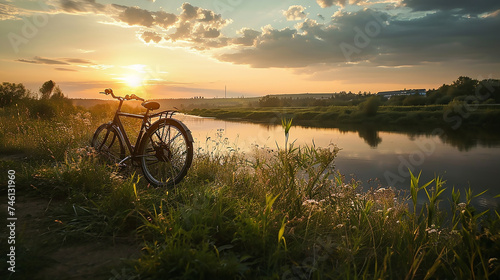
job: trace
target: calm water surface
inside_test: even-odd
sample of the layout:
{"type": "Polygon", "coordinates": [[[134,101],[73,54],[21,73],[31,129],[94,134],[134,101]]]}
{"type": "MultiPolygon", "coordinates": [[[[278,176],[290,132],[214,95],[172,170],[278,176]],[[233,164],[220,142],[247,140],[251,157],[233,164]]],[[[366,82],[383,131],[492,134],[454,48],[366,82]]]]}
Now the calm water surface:
{"type": "MultiPolygon", "coordinates": [[[[477,194],[487,189],[489,191],[479,198],[479,205],[496,207],[494,196],[500,193],[500,134],[477,132],[465,136],[464,134],[449,135],[440,130],[425,134],[376,131],[368,129],[342,131],[336,128],[313,128],[293,126],[290,131],[289,142],[295,141],[295,145],[312,145],[326,147],[332,144],[340,148],[336,162],[336,168],[349,179],[354,178],[362,182],[364,187],[393,186],[399,189],[409,189],[410,183],[408,168],[416,174],[422,171],[421,182],[427,182],[438,175],[444,178],[449,193],[453,186],[464,194],[463,189],[470,187],[477,194]]],[[[177,115],[190,129],[195,139],[195,148],[205,148],[211,143],[220,142],[226,138],[231,148],[250,153],[255,147],[268,147],[273,149],[284,146],[284,132],[280,124],[257,124],[245,122],[236,122],[182,115],[177,115]]]]}

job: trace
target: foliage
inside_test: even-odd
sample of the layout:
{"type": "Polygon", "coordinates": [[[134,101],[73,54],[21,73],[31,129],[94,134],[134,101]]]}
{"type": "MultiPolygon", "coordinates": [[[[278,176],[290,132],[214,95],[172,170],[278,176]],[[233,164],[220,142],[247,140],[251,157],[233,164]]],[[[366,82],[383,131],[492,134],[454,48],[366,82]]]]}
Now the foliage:
{"type": "Polygon", "coordinates": [[[359,105],[360,108],[363,113],[368,116],[372,116],[376,115],[379,107],[381,103],[380,98],[377,96],[374,96],[370,97],[359,105]]]}
{"type": "Polygon", "coordinates": [[[49,99],[51,96],[53,89],[54,91],[55,84],[52,80],[48,80],[50,81],[46,81],[40,88],[39,91],[41,95],[41,99],[49,99]]]}
{"type": "MultiPolygon", "coordinates": [[[[444,84],[437,89],[428,90],[426,96],[422,96],[417,93],[398,96],[393,96],[384,100],[380,99],[379,105],[386,106],[412,106],[435,105],[439,104],[444,105],[449,103],[455,99],[459,98],[486,104],[500,104],[500,80],[496,79],[485,79],[481,81],[464,76],[460,76],[457,80],[453,81],[450,85],[444,84]]],[[[268,95],[259,99],[258,105],[263,108],[276,107],[311,107],[318,106],[322,107],[333,106],[359,106],[363,110],[365,103],[372,99],[370,102],[374,102],[373,94],[363,93],[340,92],[322,96],[321,98],[314,98],[307,94],[298,95],[295,97],[292,95],[268,95]]]]}
{"type": "MultiPolygon", "coordinates": [[[[287,149],[256,148],[252,153],[244,154],[228,146],[225,139],[218,137],[206,141],[207,147],[198,149],[192,167],[183,182],[174,189],[151,189],[140,176],[105,164],[87,145],[94,129],[105,120],[80,110],[70,118],[72,107],[50,119],[30,118],[25,107],[0,114],[3,130],[9,140],[0,150],[16,149],[24,152],[29,159],[17,162],[19,192],[28,196],[47,199],[45,223],[35,225],[44,232],[35,238],[19,235],[18,242],[33,242],[29,252],[33,257],[16,259],[21,278],[29,268],[41,269],[32,260],[44,255],[51,248],[98,241],[110,244],[124,238],[128,243],[137,244],[143,249],[135,259],[122,263],[129,279],[326,279],[497,279],[500,275],[500,263],[497,258],[500,250],[500,215],[494,210],[480,211],[473,206],[473,201],[481,197],[468,190],[453,190],[448,207],[444,202],[444,181],[438,178],[430,182],[420,182],[420,175],[412,175],[409,195],[391,188],[364,189],[359,182],[346,180],[334,169],[338,148],[334,146],[324,147],[287,145],[287,149]]],[[[339,118],[358,117],[353,107],[336,112],[339,118]]],[[[292,131],[291,122],[284,122],[284,133],[292,131]]],[[[9,162],[1,162],[0,167],[11,166],[9,162]]],[[[400,109],[394,106],[392,113],[400,109]]],[[[5,263],[5,255],[0,260],[5,263]]]]}
{"type": "MultiPolygon", "coordinates": [[[[463,101],[454,101],[449,106],[437,105],[413,106],[379,106],[375,115],[367,115],[360,107],[348,106],[310,107],[289,109],[287,115],[294,118],[294,124],[301,125],[323,127],[336,127],[343,128],[347,126],[359,125],[356,130],[365,129],[367,125],[380,130],[407,129],[411,130],[415,128],[426,129],[439,126],[445,128],[456,124],[456,120],[458,117],[463,128],[472,129],[476,127],[490,127],[495,130],[500,124],[500,107],[477,104],[469,104],[463,101]]],[[[280,119],[285,109],[277,107],[269,108],[235,108],[191,110],[189,114],[226,119],[237,118],[257,122],[264,122],[280,125],[280,119]]],[[[461,133],[467,133],[466,129],[462,129],[461,133]]]]}
{"type": "Polygon", "coordinates": [[[27,90],[23,84],[17,84],[13,83],[3,82],[0,86],[0,108],[12,105],[17,103],[22,99],[26,98],[30,96],[30,92],[27,90]]]}

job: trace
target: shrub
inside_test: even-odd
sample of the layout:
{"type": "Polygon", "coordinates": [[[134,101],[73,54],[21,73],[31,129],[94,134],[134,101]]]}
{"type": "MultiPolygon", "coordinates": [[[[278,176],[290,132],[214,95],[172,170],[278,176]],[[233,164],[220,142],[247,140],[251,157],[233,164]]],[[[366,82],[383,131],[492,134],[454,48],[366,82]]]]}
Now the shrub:
{"type": "Polygon", "coordinates": [[[8,106],[15,103],[24,98],[28,97],[31,93],[25,88],[23,84],[18,84],[5,82],[0,85],[0,108],[8,106]]]}
{"type": "Polygon", "coordinates": [[[379,97],[375,96],[372,96],[365,101],[360,104],[359,107],[364,114],[368,116],[372,116],[376,115],[377,112],[381,102],[379,97]]]}

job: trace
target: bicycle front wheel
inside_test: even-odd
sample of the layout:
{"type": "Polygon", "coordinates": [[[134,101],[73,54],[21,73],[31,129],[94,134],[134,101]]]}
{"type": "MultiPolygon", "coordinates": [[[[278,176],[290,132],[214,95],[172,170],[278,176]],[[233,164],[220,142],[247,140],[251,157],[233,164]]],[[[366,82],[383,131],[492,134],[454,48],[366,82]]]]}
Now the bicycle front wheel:
{"type": "Polygon", "coordinates": [[[91,141],[91,145],[99,154],[104,156],[109,163],[116,163],[125,157],[125,149],[123,144],[121,140],[115,127],[110,124],[103,124],[98,127],[91,141]]]}
{"type": "Polygon", "coordinates": [[[190,132],[183,124],[176,120],[172,119],[163,119],[156,122],[150,127],[141,141],[139,149],[139,153],[142,171],[146,179],[152,184],[156,186],[172,186],[179,183],[183,179],[191,165],[193,156],[193,140],[190,132]]]}

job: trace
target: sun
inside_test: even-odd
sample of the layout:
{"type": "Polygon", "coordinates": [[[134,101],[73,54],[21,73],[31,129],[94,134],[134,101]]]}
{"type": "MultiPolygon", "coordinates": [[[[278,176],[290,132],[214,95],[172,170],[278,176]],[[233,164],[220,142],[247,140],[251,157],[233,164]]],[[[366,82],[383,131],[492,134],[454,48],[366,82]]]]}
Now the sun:
{"type": "Polygon", "coordinates": [[[130,87],[135,88],[139,87],[143,85],[143,80],[141,76],[137,75],[130,75],[123,78],[124,82],[130,87]]]}

